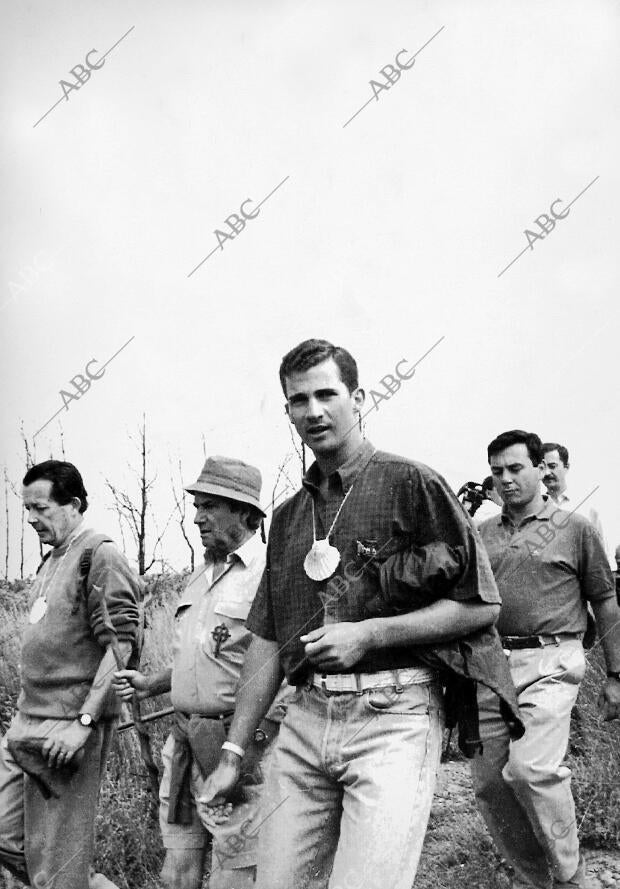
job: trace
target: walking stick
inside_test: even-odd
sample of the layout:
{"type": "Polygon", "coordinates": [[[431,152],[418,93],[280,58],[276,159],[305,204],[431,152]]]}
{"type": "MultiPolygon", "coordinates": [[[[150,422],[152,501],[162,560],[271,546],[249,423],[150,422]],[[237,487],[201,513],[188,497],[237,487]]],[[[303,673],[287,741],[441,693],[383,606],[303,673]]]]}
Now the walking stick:
{"type": "MultiPolygon", "coordinates": [[[[152,752],[149,733],[142,720],[139,703],[134,694],[131,705],[131,713],[138,737],[141,755],[146,767],[150,783],[154,796],[155,806],[159,795],[159,772],[153,757],[152,752]]],[[[125,666],[116,631],[111,621],[102,589],[96,586],[92,587],[99,593],[103,622],[106,629],[110,632],[111,636],[109,647],[113,653],[118,669],[124,670],[125,666]]]]}
{"type": "MultiPolygon", "coordinates": [[[[173,707],[170,707],[142,716],[141,719],[142,724],[156,720],[168,716],[173,715],[175,711],[173,707]]],[[[119,733],[135,726],[134,719],[121,723],[117,726],[117,730],[119,733]]]]}

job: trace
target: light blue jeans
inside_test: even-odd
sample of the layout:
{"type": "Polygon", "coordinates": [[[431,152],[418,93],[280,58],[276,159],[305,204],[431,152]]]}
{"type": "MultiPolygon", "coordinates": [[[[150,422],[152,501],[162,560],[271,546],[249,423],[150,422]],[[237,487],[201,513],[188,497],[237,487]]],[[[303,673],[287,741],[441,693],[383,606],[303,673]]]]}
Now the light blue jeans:
{"type": "Polygon", "coordinates": [[[289,706],[267,773],[262,823],[260,829],[256,889],[411,889],[427,825],[440,757],[443,721],[441,691],[437,683],[407,686],[398,694],[391,688],[369,690],[358,696],[353,693],[330,693],[311,687],[300,688],[289,706]]]}

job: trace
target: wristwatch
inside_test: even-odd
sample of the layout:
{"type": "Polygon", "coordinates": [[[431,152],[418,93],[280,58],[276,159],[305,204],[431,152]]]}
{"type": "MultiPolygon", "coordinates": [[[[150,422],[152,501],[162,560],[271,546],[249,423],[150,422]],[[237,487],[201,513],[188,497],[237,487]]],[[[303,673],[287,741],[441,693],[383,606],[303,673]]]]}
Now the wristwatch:
{"type": "Polygon", "coordinates": [[[620,671],[607,671],[607,677],[615,679],[616,681],[620,681],[620,671]]]}
{"type": "Polygon", "coordinates": [[[82,726],[87,727],[93,728],[95,726],[95,722],[92,716],[88,713],[83,713],[79,715],[79,721],[82,726]]]}

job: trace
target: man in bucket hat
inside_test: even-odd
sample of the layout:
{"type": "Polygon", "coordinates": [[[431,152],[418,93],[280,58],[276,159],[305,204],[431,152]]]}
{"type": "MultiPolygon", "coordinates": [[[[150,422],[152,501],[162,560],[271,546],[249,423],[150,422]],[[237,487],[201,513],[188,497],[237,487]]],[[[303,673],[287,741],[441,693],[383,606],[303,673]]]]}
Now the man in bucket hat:
{"type": "MultiPolygon", "coordinates": [[[[192,573],[176,607],[172,666],[151,676],[127,669],[116,673],[115,686],[118,694],[127,700],[134,694],[141,699],[170,691],[176,722],[162,752],[164,771],[160,789],[160,824],[166,854],[160,879],[167,889],[198,889],[202,884],[209,835],[197,815],[195,803],[205,778],[217,764],[235,705],[235,694],[244,657],[252,635],[244,625],[265,565],[265,546],[257,532],[265,515],[260,505],[261,475],[257,468],[235,459],[218,456],[207,459],[197,481],[185,489],[194,496],[195,518],[205,550],[205,563],[192,573]]],[[[277,731],[277,709],[257,732],[253,750],[249,749],[244,761],[243,784],[236,795],[234,809],[229,808],[223,814],[221,827],[214,831],[209,889],[241,889],[254,885],[254,848],[256,841],[247,826],[254,820],[258,809],[259,760],[277,731]]]]}

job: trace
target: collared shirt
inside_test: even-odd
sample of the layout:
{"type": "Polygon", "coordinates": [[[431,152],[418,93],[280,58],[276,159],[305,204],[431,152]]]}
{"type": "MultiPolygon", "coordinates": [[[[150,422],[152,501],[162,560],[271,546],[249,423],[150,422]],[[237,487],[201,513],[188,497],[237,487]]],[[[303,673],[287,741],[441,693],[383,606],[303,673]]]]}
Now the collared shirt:
{"type": "Polygon", "coordinates": [[[497,626],[501,635],[522,635],[555,634],[567,632],[586,632],[586,601],[598,601],[615,596],[613,580],[600,538],[586,519],[578,514],[568,514],[548,498],[537,512],[526,516],[516,525],[504,511],[498,518],[487,519],[478,530],[487,549],[502,599],[502,607],[497,626]]]}
{"type": "Polygon", "coordinates": [[[171,692],[172,706],[184,713],[214,715],[233,710],[235,693],[244,657],[252,637],[245,623],[265,565],[265,547],[258,534],[254,535],[227,557],[227,568],[213,580],[213,564],[209,563],[195,570],[189,579],[176,609],[171,692]],[[222,639],[217,649],[217,627],[222,639]]]}
{"type": "MultiPolygon", "coordinates": [[[[300,636],[327,623],[339,621],[359,621],[370,617],[407,612],[441,598],[498,603],[499,598],[485,551],[452,491],[442,477],[425,465],[377,450],[365,440],[349,460],[329,476],[326,499],[319,492],[320,472],[316,463],[309,468],[300,491],[275,511],[270,532],[266,568],[246,626],[261,637],[278,642],[282,666],[290,684],[301,684],[312,669],[305,657],[300,636]],[[329,540],[342,557],[334,576],[324,582],[312,581],[304,572],[303,561],[313,542],[313,501],[315,508],[317,538],[324,538],[347,492],[347,498],[329,540]],[[426,597],[425,603],[405,594],[414,587],[426,597]],[[369,559],[381,566],[379,572],[368,565],[369,559]]],[[[373,650],[355,665],[355,672],[367,672],[411,666],[418,661],[412,645],[373,650]]]]}

